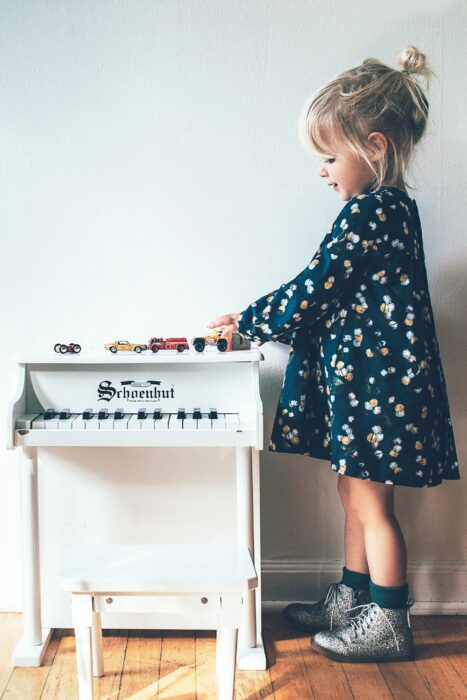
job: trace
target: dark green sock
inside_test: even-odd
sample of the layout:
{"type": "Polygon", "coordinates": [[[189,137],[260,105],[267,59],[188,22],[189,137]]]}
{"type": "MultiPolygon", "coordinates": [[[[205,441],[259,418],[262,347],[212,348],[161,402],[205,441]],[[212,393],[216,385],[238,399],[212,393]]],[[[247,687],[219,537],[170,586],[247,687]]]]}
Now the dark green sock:
{"type": "Polygon", "coordinates": [[[408,583],[401,586],[390,587],[382,586],[375,584],[370,580],[370,588],[371,600],[383,608],[396,609],[401,609],[407,607],[408,595],[408,583]]]}
{"type": "Polygon", "coordinates": [[[354,590],[369,590],[370,580],[370,575],[366,573],[355,572],[348,569],[344,566],[343,569],[342,579],[341,582],[350,587],[354,590]]]}

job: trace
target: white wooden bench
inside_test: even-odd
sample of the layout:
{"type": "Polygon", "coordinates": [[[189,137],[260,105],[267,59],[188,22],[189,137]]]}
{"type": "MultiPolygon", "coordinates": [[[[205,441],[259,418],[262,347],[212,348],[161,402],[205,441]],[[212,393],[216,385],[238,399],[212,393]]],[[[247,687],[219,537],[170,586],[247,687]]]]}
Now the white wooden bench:
{"type": "Polygon", "coordinates": [[[183,629],[183,616],[211,607],[217,621],[216,672],[218,700],[233,700],[234,693],[238,631],[241,619],[242,597],[257,586],[258,580],[248,549],[244,546],[214,545],[79,545],[66,548],[62,562],[61,579],[63,588],[71,593],[73,626],[75,630],[79,700],[93,700],[92,676],[102,676],[104,672],[102,646],[101,613],[119,612],[168,613],[180,622],[178,628],[183,629]]]}

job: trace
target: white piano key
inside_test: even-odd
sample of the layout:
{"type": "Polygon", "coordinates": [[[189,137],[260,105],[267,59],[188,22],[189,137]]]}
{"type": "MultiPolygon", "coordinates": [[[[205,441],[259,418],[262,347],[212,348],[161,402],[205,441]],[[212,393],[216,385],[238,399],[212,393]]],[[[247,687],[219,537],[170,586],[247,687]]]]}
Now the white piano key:
{"type": "Polygon", "coordinates": [[[187,417],[183,420],[183,430],[197,430],[198,426],[198,422],[196,418],[195,420],[192,413],[186,413],[187,417]]]}
{"type": "Polygon", "coordinates": [[[57,416],[54,418],[48,420],[44,420],[44,425],[42,426],[46,429],[53,430],[57,430],[59,427],[59,419],[58,413],[57,416]]]}
{"type": "Polygon", "coordinates": [[[72,425],[74,421],[78,416],[78,414],[72,414],[67,418],[59,419],[58,422],[58,429],[68,429],[68,430],[72,429],[72,425]]]}
{"type": "Polygon", "coordinates": [[[170,426],[171,414],[169,413],[163,413],[162,418],[158,420],[154,420],[154,429],[157,430],[168,430],[170,426]]]}
{"type": "Polygon", "coordinates": [[[216,414],[218,415],[217,419],[211,419],[211,426],[212,430],[225,430],[225,414],[221,413],[216,414]]]}
{"type": "Polygon", "coordinates": [[[137,414],[132,414],[128,422],[128,430],[147,430],[154,431],[154,421],[152,417],[152,414],[148,414],[146,418],[139,419],[137,414]]]}
{"type": "Polygon", "coordinates": [[[123,418],[113,420],[113,424],[114,430],[125,430],[128,428],[128,424],[131,417],[131,414],[126,413],[123,418]]]}
{"type": "Polygon", "coordinates": [[[32,424],[32,428],[35,429],[57,428],[58,417],[58,413],[55,413],[54,417],[46,419],[45,416],[53,409],[49,409],[44,413],[39,414],[36,419],[34,419],[32,424]]]}
{"type": "Polygon", "coordinates": [[[104,418],[99,420],[99,430],[114,430],[114,422],[113,415],[114,414],[110,413],[108,418],[104,418]]]}
{"type": "Polygon", "coordinates": [[[197,420],[198,426],[198,430],[211,430],[212,428],[212,422],[210,418],[208,413],[202,413],[202,418],[197,420]]]}
{"type": "Polygon", "coordinates": [[[74,430],[85,430],[87,421],[83,420],[82,414],[78,414],[71,424],[71,429],[74,430]]]}
{"type": "Polygon", "coordinates": [[[225,415],[225,428],[229,430],[236,430],[240,429],[240,425],[239,414],[235,413],[228,413],[226,414],[225,415]]]}
{"type": "Polygon", "coordinates": [[[33,413],[35,414],[29,414],[22,416],[16,420],[15,429],[30,429],[33,427],[32,424],[35,419],[39,418],[41,414],[33,413]]]}
{"type": "Polygon", "coordinates": [[[85,430],[99,430],[99,424],[100,422],[97,416],[97,414],[95,414],[92,419],[86,420],[83,421],[85,430]]]}

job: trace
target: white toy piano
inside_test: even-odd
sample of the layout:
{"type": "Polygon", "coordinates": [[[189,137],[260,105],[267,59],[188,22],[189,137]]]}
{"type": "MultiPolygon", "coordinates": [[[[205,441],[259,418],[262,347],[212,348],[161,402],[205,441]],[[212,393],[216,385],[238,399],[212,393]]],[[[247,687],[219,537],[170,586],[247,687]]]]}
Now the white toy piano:
{"type": "MultiPolygon", "coordinates": [[[[261,587],[259,453],[263,443],[263,420],[259,386],[259,362],[264,359],[259,349],[222,353],[210,347],[204,353],[167,351],[147,355],[88,353],[61,356],[51,352],[18,360],[19,384],[17,395],[10,407],[8,430],[8,448],[21,448],[21,469],[23,540],[24,632],[12,658],[17,666],[39,666],[54,628],[71,628],[70,602],[59,585],[60,558],[66,544],[236,544],[248,546],[258,577],[258,587],[244,598],[239,636],[238,668],[257,670],[267,668],[261,634],[261,587]]],[[[178,627],[170,616],[126,614],[102,617],[102,627],[168,629],[178,627]]],[[[184,617],[184,629],[215,629],[216,622],[209,612],[184,617]]]]}

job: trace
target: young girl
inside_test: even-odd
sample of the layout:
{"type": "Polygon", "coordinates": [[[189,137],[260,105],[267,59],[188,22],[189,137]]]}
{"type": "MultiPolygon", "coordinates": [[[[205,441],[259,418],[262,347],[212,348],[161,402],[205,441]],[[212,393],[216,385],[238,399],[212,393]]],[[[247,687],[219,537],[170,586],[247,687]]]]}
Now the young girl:
{"type": "Polygon", "coordinates": [[[414,652],[408,611],[414,600],[408,597],[406,544],[394,512],[395,486],[429,487],[460,478],[445,383],[436,334],[426,272],[421,226],[416,202],[407,195],[405,175],[415,147],[425,130],[429,104],[415,76],[431,77],[423,54],[410,45],[399,56],[400,71],[371,58],[338,76],[315,95],[304,111],[303,132],[306,144],[322,158],[318,176],[346,202],[309,264],[294,279],[249,305],[242,313],[225,314],[208,325],[226,334],[236,330],[257,342],[277,341],[290,344],[290,355],[269,447],[271,451],[302,454],[331,461],[331,467],[338,475],[338,490],[345,512],[345,564],[341,581],[330,586],[326,595],[317,605],[291,604],[283,611],[290,625],[317,633],[311,643],[317,651],[335,660],[362,662],[412,659],[414,652]]]}

